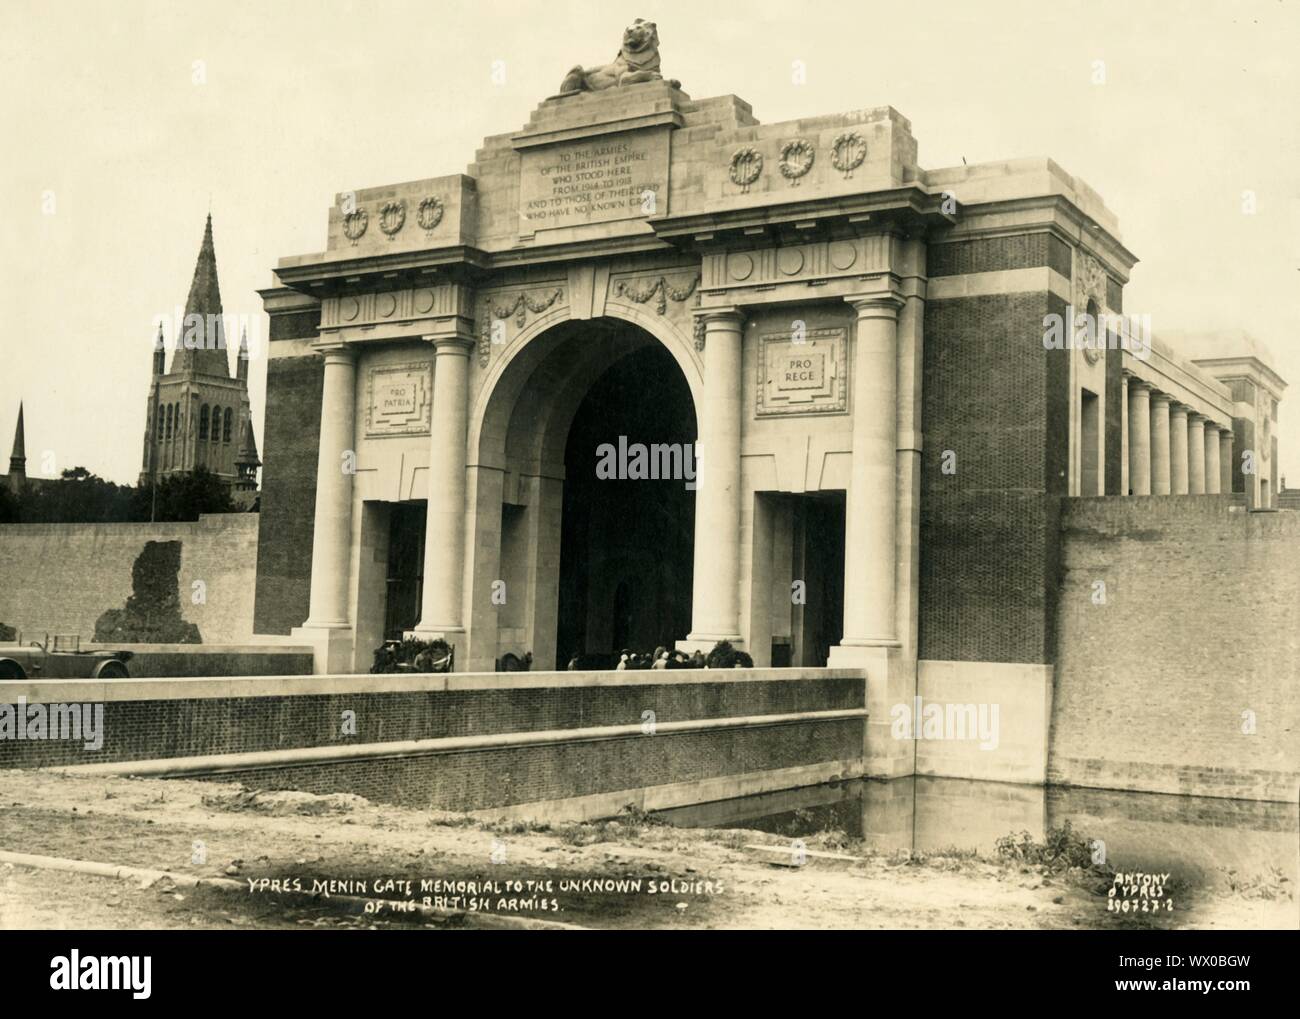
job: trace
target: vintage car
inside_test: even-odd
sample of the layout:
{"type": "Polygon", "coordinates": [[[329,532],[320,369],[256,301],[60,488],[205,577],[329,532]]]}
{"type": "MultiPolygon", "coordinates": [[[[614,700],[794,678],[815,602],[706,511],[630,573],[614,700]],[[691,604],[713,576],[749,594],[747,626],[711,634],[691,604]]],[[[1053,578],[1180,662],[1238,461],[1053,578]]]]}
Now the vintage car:
{"type": "Polygon", "coordinates": [[[87,678],[102,679],[121,679],[130,678],[126,663],[132,656],[132,652],[115,650],[81,650],[79,637],[55,636],[52,641],[47,634],[45,642],[33,641],[26,644],[0,644],[0,680],[87,678]]]}

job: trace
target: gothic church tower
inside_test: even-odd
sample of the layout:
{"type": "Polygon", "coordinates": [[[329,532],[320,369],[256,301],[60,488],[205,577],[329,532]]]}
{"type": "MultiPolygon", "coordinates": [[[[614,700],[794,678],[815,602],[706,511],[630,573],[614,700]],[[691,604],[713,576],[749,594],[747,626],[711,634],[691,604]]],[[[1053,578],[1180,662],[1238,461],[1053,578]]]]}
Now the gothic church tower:
{"type": "Polygon", "coordinates": [[[166,347],[161,325],[155,339],[152,362],[152,383],[148,404],[141,481],[191,472],[201,466],[228,482],[236,498],[255,487],[255,473],[259,464],[252,426],[247,382],[248,352],[246,336],[242,336],[235,377],[230,372],[211,222],[209,215],[169,370],[165,367],[166,347]]]}

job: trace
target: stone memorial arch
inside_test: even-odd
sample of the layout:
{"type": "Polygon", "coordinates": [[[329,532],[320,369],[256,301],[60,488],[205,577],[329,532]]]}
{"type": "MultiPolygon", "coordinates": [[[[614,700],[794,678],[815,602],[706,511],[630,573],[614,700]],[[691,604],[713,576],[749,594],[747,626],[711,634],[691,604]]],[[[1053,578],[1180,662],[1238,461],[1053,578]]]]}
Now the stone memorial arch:
{"type": "Polygon", "coordinates": [[[919,661],[941,662],[958,685],[974,674],[1040,701],[1051,685],[1056,498],[1120,491],[1125,350],[1045,349],[1043,316],[1068,309],[1083,291],[1096,309],[1116,311],[1134,258],[1120,243],[1115,219],[1088,187],[1045,159],[925,171],[908,121],[888,106],[764,126],[735,95],[696,100],[660,75],[653,34],[633,25],[618,64],[574,71],[519,131],[487,137],[465,173],[340,193],[330,210],[326,251],[280,260],[277,287],[263,292],[272,335],[256,628],[312,642],[320,671],[362,671],[386,634],[440,635],[455,646],[457,670],[491,671],[503,655],[533,653],[536,668],[553,668],[576,652],[610,654],[623,634],[706,650],[723,638],[748,651],[756,664],[866,668],[873,726],[888,726],[888,705],[912,695],[919,661]],[[666,490],[683,479],[609,482],[639,488],[583,489],[595,450],[575,460],[572,438],[618,444],[620,420],[639,423],[625,443],[692,439],[700,458],[685,504],[666,490]],[[648,613],[659,629],[635,629],[648,613]]]}

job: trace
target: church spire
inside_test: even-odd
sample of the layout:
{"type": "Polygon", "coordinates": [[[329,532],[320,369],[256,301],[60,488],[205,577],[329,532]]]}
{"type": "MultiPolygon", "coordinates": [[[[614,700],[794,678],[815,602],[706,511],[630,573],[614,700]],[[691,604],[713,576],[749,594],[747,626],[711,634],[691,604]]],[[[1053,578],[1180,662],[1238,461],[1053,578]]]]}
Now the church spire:
{"type": "Polygon", "coordinates": [[[25,466],[26,461],[23,406],[20,402],[11,455],[8,477],[9,486],[16,491],[21,488],[26,479],[25,466]]]}
{"type": "Polygon", "coordinates": [[[246,384],[248,375],[248,363],[249,353],[247,341],[246,327],[241,332],[241,337],[236,368],[236,378],[246,384]]]}
{"type": "Polygon", "coordinates": [[[160,322],[155,340],[153,354],[153,374],[156,376],[165,374],[165,341],[162,323],[160,322]]]}
{"type": "Polygon", "coordinates": [[[190,289],[171,367],[171,373],[192,371],[198,374],[230,377],[222,317],[223,312],[220,293],[212,229],[212,218],[209,212],[190,289]]]}

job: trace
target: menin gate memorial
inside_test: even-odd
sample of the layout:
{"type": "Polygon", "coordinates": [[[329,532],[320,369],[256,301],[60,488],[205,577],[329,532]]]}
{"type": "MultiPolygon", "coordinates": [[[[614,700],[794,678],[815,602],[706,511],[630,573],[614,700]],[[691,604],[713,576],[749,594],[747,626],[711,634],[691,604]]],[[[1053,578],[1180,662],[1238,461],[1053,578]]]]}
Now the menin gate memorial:
{"type": "MultiPolygon", "coordinates": [[[[723,638],[749,651],[756,664],[865,667],[872,730],[889,727],[889,706],[910,698],[919,662],[943,662],[957,678],[1046,709],[1051,681],[1060,500],[1067,496],[1140,493],[1151,464],[1139,447],[1135,401],[1150,391],[1172,392],[1196,421],[1189,455],[1203,492],[1241,491],[1266,502],[1269,476],[1242,477],[1232,444],[1277,412],[1266,378],[1245,361],[1231,371],[1259,376],[1249,398],[1190,364],[1113,349],[1045,349],[1043,319],[1073,306],[1120,313],[1133,256],[1121,242],[1116,220],[1093,191],[1047,158],[925,170],[908,120],[888,106],[763,125],[737,96],[694,99],[660,74],[655,26],[632,25],[611,65],[573,69],[520,130],[487,137],[465,172],[340,193],[329,211],[326,250],[280,260],[277,287],[263,292],[272,336],[255,628],[312,641],[321,671],[364,671],[382,639],[410,631],[452,642],[458,670],[491,671],[502,654],[532,652],[538,668],[562,667],[571,656],[667,643],[707,649],[723,638]],[[698,441],[702,456],[694,492],[673,481],[593,483],[596,443],[698,441]]],[[[870,740],[875,774],[911,773],[903,742],[870,740]]]]}

